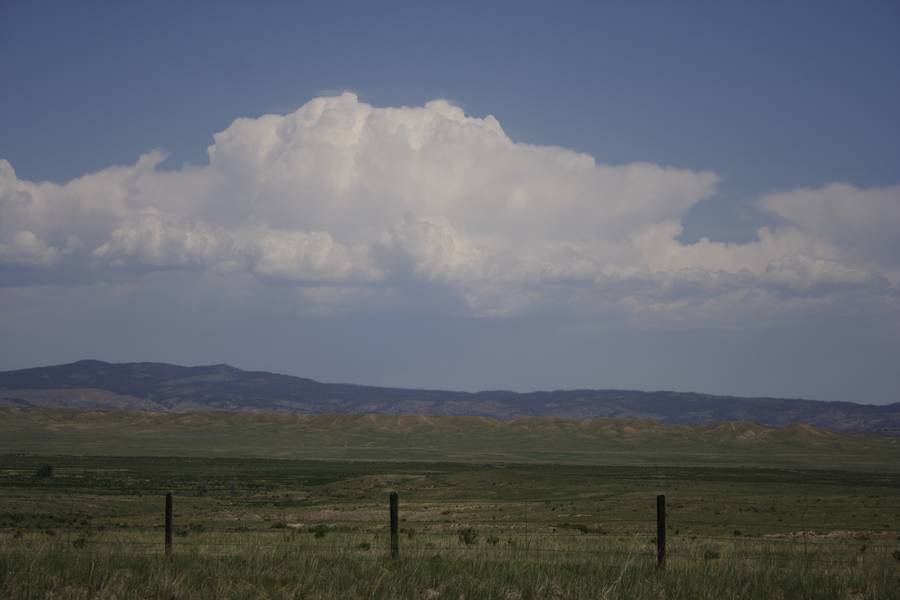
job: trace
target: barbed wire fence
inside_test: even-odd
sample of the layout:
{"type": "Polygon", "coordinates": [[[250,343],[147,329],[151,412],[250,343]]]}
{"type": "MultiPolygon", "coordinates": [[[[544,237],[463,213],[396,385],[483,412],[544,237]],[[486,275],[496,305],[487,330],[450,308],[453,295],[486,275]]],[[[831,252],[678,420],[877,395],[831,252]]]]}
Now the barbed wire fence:
{"type": "MultiPolygon", "coordinates": [[[[898,536],[890,540],[891,530],[872,539],[873,530],[863,528],[819,529],[812,540],[806,529],[761,535],[702,533],[677,534],[669,526],[665,495],[656,496],[656,528],[650,519],[603,518],[602,526],[567,523],[534,522],[524,511],[522,521],[460,518],[425,519],[421,515],[404,522],[398,494],[390,493],[382,523],[361,518],[341,518],[333,514],[309,524],[276,523],[266,527],[240,525],[216,527],[177,520],[174,494],[166,493],[162,521],[158,526],[101,529],[99,533],[77,526],[56,527],[44,533],[66,546],[152,555],[193,554],[216,556],[240,555],[249,552],[292,552],[315,556],[345,556],[405,558],[476,558],[480,560],[528,560],[544,562],[588,561],[611,557],[653,562],[663,571],[668,561],[759,561],[771,566],[801,563],[853,567],[876,561],[888,563],[900,560],[896,549],[898,536]]],[[[8,540],[4,552],[32,552],[34,543],[17,527],[2,527],[8,540]]],[[[676,520],[678,527],[709,526],[715,523],[701,520],[676,520]]]]}

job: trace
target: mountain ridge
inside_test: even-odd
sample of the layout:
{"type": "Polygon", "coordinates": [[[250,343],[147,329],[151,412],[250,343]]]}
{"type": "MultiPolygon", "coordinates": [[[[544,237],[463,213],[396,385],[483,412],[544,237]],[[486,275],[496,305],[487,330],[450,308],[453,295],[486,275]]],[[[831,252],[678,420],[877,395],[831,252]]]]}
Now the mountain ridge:
{"type": "Polygon", "coordinates": [[[701,425],[734,421],[748,421],[781,428],[798,422],[837,432],[900,435],[900,402],[886,405],[781,398],[722,396],[690,392],[595,389],[548,390],[525,392],[494,390],[471,392],[430,389],[397,388],[338,383],[325,383],[307,378],[262,371],[247,371],[225,364],[186,366],[158,362],[114,363],[89,359],[64,364],[0,372],[0,406],[177,412],[210,410],[267,411],[305,413],[483,416],[506,421],[530,417],[553,417],[569,419],[592,419],[603,418],[651,420],[670,425],[701,425]]]}

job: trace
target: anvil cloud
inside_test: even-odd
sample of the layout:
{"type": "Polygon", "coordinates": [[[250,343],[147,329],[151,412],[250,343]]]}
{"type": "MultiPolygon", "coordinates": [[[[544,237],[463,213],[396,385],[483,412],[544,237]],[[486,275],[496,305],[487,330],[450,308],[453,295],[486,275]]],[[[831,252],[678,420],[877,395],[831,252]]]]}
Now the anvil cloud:
{"type": "Polygon", "coordinates": [[[376,297],[383,304],[402,299],[410,286],[434,286],[453,301],[433,308],[478,315],[513,315],[539,309],[589,311],[612,308],[664,320],[725,318],[812,306],[896,312],[900,274],[900,185],[866,189],[835,183],[819,188],[782,191],[760,198],[757,206],[774,217],[775,225],[760,229],[750,243],[680,242],[681,224],[691,206],[715,196],[717,174],[650,164],[603,165],[590,156],[559,147],[512,142],[494,117],[476,118],[440,99],[419,107],[372,107],[351,94],[314,99],[290,114],[238,119],[213,138],[208,165],[161,169],[166,154],[154,150],[128,166],[111,167],[62,184],[18,180],[11,164],[0,159],[0,272],[15,270],[17,286],[140,278],[159,270],[192,270],[218,277],[247,277],[257,285],[296,286],[296,302],[317,310],[351,311],[376,297]]]}

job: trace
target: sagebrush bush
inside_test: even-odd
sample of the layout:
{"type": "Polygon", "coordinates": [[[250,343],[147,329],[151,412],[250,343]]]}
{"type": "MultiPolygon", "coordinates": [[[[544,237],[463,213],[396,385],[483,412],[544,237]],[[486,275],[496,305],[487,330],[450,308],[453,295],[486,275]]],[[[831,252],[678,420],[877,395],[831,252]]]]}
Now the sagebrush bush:
{"type": "Polygon", "coordinates": [[[460,542],[468,546],[477,544],[478,539],[479,535],[477,529],[471,527],[467,527],[462,529],[458,531],[458,538],[460,542]]]}

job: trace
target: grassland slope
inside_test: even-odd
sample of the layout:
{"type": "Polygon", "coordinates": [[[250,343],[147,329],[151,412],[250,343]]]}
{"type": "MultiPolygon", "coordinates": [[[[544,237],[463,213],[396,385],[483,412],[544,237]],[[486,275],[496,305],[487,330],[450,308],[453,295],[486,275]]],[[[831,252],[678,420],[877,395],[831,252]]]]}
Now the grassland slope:
{"type": "Polygon", "coordinates": [[[481,417],[402,415],[335,415],[209,411],[186,413],[162,413],[146,411],[85,411],[58,409],[0,408],[0,453],[119,456],[216,456],[335,460],[471,462],[480,463],[564,463],[568,464],[768,466],[794,468],[843,468],[900,471],[900,439],[872,436],[836,434],[801,424],[778,429],[744,421],[701,426],[673,426],[637,419],[591,419],[587,420],[530,418],[504,421],[481,417]]]}

